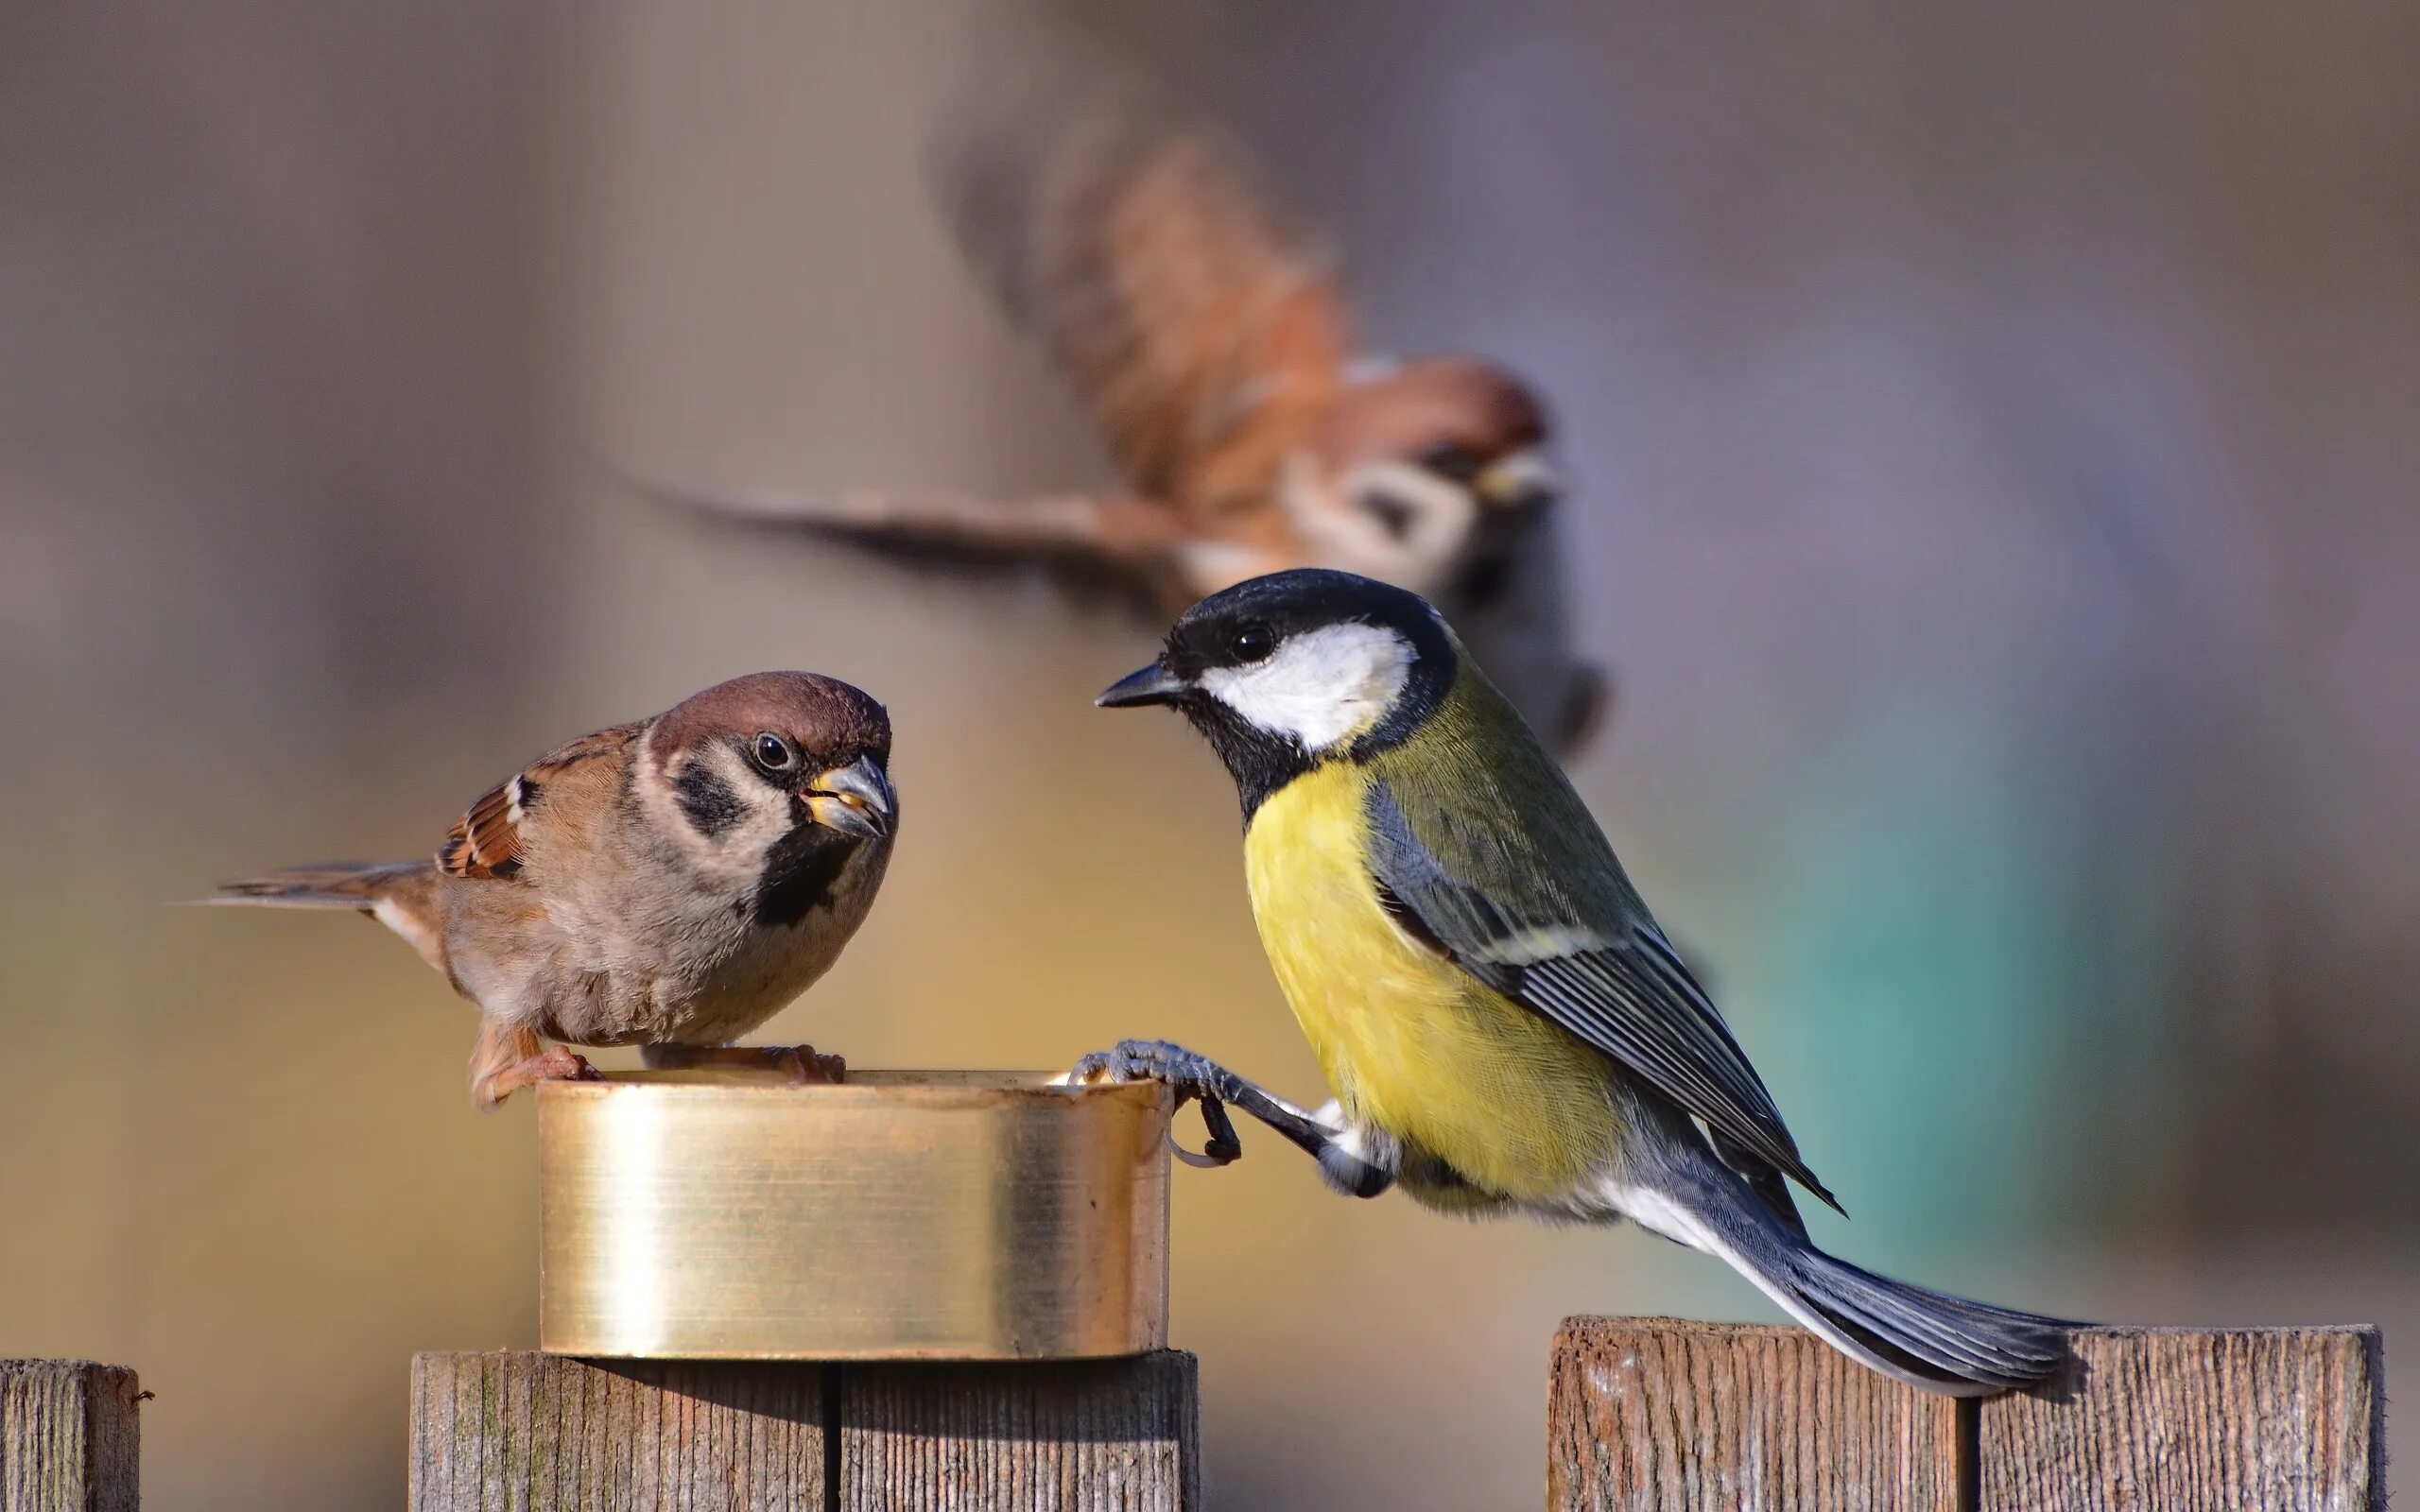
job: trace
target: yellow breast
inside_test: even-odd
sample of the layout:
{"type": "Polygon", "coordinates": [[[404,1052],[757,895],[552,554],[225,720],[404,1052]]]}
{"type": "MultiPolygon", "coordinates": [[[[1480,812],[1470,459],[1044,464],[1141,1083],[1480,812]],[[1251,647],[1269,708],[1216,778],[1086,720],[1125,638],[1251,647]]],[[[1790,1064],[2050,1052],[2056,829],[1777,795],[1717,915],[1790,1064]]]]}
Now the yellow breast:
{"type": "Polygon", "coordinates": [[[1619,1131],[1611,1098],[1613,1063],[1546,1019],[1492,990],[1407,934],[1382,908],[1365,862],[1364,775],[1350,764],[1334,764],[1298,778],[1260,805],[1246,834],[1247,870],[1256,920],[1275,973],[1347,1116],[1387,1131],[1415,1153],[1438,1157],[1472,1184],[1508,1197],[1544,1199],[1565,1193],[1612,1150],[1619,1131]]]}

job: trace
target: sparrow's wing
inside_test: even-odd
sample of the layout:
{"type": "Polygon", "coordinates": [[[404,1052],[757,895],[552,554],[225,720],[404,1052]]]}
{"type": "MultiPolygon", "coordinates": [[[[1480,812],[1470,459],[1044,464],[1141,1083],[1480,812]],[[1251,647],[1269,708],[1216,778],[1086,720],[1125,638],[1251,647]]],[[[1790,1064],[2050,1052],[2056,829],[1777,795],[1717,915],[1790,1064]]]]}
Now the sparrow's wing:
{"type": "Polygon", "coordinates": [[[614,727],[573,740],[547,752],[477,799],[453,826],[436,852],[435,861],[441,871],[465,879],[504,879],[515,876],[523,866],[523,825],[544,802],[548,786],[573,770],[603,758],[621,755],[644,727],[634,723],[614,727]]]}
{"type": "Polygon", "coordinates": [[[1378,774],[1366,791],[1371,868],[1384,904],[1407,931],[1491,988],[1538,1012],[1611,1057],[1706,1125],[1720,1148],[1742,1151],[1788,1175],[1828,1204],[1839,1205],[1804,1162],[1772,1098],[1715,1007],[1637,898],[1593,819],[1549,759],[1535,748],[1470,774],[1453,789],[1415,778],[1396,783],[1378,774]]]}
{"type": "Polygon", "coordinates": [[[717,489],[621,473],[627,486],[669,504],[746,522],[800,526],[880,545],[942,553],[1104,560],[1122,567],[1142,568],[1158,561],[1183,538],[1176,520],[1164,508],[1131,498],[1065,495],[1008,499],[945,492],[903,493],[854,488],[819,492],[717,489]]]}
{"type": "Polygon", "coordinates": [[[1342,299],[1326,255],[1256,191],[1227,146],[1201,127],[1174,120],[1137,86],[1077,73],[1073,65],[1030,60],[989,72],[964,88],[935,143],[937,190],[969,261],[986,277],[1010,315],[1063,370],[1092,415],[1132,491],[1174,505],[1201,528],[1221,513],[1265,502],[1283,460],[1339,391],[1351,352],[1342,299]]]}

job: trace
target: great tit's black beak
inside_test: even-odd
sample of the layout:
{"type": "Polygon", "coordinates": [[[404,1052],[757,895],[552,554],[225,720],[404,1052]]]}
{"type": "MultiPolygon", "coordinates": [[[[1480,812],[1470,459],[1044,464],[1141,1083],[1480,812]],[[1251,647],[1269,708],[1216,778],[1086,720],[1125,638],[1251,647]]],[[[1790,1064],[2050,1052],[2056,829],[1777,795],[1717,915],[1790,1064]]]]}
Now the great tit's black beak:
{"type": "Polygon", "coordinates": [[[1188,691],[1188,685],[1155,662],[1120,679],[1102,692],[1096,699],[1096,707],[1117,708],[1173,704],[1188,691]]]}

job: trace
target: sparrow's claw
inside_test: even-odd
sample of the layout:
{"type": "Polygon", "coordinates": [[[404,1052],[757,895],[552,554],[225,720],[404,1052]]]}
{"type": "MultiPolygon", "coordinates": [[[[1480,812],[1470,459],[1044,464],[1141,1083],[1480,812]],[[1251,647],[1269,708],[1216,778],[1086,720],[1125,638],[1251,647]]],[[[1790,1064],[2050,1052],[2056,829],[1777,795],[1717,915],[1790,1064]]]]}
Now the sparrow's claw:
{"type": "Polygon", "coordinates": [[[818,1053],[811,1045],[762,1047],[757,1053],[764,1065],[786,1072],[795,1085],[821,1084],[836,1085],[845,1080],[847,1068],[842,1056],[818,1053]]]}
{"type": "Polygon", "coordinates": [[[549,1044],[538,1052],[513,1059],[474,1079],[474,1102],[480,1109],[491,1111],[514,1091],[546,1080],[600,1081],[606,1078],[583,1057],[561,1044],[549,1044]]]}
{"type": "Polygon", "coordinates": [[[1241,1158],[1241,1144],[1224,1104],[1247,1086],[1233,1073],[1200,1055],[1167,1041],[1128,1040],[1111,1049],[1083,1056],[1073,1070],[1071,1079],[1080,1083],[1158,1081],[1171,1088],[1180,1106],[1188,1101],[1199,1101],[1208,1138],[1198,1155],[1171,1143],[1173,1153],[1185,1163],[1210,1169],[1229,1164],[1241,1158]]]}
{"type": "Polygon", "coordinates": [[[643,1062],[651,1069],[688,1069],[702,1066],[724,1066],[784,1071],[794,1085],[838,1084],[846,1078],[846,1061],[841,1056],[819,1054],[811,1045],[779,1046],[693,1045],[662,1043],[642,1046],[643,1062]]]}

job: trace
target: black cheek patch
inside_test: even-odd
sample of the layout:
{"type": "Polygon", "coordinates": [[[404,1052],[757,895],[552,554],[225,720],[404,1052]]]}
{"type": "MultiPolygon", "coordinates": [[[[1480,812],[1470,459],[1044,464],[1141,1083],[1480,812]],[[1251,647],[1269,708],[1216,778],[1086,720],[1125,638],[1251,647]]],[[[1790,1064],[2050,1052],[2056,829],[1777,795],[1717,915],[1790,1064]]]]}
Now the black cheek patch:
{"type": "Polygon", "coordinates": [[[765,869],[747,907],[753,921],[760,926],[786,927],[797,925],[817,908],[828,904],[831,891],[858,841],[804,817],[769,850],[765,869]]]}
{"type": "Polygon", "coordinates": [[[694,758],[685,764],[675,782],[675,797],[682,810],[697,832],[709,838],[720,835],[743,820],[750,811],[723,778],[703,762],[694,758]]]}
{"type": "Polygon", "coordinates": [[[1387,492],[1374,491],[1362,497],[1361,502],[1364,507],[1378,519],[1391,540],[1400,541],[1407,540],[1419,511],[1415,507],[1387,492]]]}

